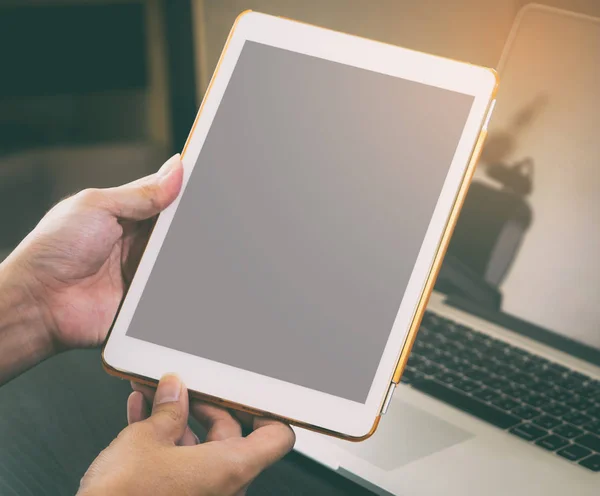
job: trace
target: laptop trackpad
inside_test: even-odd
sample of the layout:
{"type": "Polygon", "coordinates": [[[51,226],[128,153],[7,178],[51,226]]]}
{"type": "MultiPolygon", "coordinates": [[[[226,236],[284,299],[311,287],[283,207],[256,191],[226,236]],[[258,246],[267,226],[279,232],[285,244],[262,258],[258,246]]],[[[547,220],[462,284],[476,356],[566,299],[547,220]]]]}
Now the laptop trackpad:
{"type": "Polygon", "coordinates": [[[394,399],[391,403],[387,412],[382,418],[379,426],[375,434],[364,442],[356,443],[339,440],[335,440],[340,446],[351,453],[384,470],[392,470],[400,466],[442,450],[473,437],[472,433],[463,430],[443,420],[399,399],[394,399]]]}

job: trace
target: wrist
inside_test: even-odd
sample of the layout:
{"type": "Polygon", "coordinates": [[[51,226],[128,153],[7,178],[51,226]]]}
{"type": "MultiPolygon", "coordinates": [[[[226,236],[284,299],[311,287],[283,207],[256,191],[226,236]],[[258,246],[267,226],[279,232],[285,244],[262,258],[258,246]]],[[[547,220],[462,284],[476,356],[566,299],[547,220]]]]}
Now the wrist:
{"type": "Polygon", "coordinates": [[[26,268],[21,266],[16,258],[12,255],[0,264],[0,384],[24,371],[28,368],[56,353],[58,346],[50,331],[44,314],[43,307],[40,303],[35,288],[35,280],[26,268]]]}

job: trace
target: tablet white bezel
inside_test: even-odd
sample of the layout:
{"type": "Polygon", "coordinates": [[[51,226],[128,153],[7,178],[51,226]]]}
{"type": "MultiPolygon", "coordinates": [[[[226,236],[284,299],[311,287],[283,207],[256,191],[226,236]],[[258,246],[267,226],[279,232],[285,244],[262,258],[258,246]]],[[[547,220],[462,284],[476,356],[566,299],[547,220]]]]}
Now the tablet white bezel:
{"type": "Polygon", "coordinates": [[[126,336],[126,332],[177,208],[182,195],[160,215],[127,295],[117,316],[103,354],[106,365],[126,374],[133,374],[157,380],[165,373],[177,371],[190,389],[235,403],[352,437],[361,437],[369,432],[378,416],[427,279],[477,140],[481,132],[497,82],[495,73],[490,70],[288,20],[248,11],[239,17],[233,29],[193,128],[182,158],[184,166],[184,191],[245,41],[249,40],[475,96],[474,102],[429,226],[365,404],[359,403],[205,359],[126,336]]]}

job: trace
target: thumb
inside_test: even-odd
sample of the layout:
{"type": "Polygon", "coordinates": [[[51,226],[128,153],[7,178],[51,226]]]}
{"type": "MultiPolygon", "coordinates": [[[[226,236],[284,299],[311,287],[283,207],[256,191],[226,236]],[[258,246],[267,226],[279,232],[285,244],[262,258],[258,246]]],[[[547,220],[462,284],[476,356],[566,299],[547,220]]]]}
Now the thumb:
{"type": "Polygon", "coordinates": [[[118,187],[110,188],[103,190],[104,195],[108,202],[108,207],[113,215],[120,218],[131,220],[143,220],[157,215],[175,200],[181,188],[183,179],[183,168],[180,155],[176,154],[167,161],[157,173],[118,187]]]}
{"type": "Polygon", "coordinates": [[[160,381],[155,394],[151,417],[142,422],[152,424],[159,439],[163,441],[175,443],[182,438],[187,426],[189,407],[189,402],[187,389],[178,376],[171,374],[166,374],[160,381]]]}

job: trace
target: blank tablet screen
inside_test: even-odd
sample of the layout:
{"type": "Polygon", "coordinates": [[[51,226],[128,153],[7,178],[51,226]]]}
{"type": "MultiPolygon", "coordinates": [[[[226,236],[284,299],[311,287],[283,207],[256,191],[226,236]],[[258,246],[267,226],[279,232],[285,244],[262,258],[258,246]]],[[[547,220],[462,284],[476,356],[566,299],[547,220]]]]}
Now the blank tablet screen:
{"type": "Polygon", "coordinates": [[[473,102],[474,97],[294,52],[246,41],[126,335],[132,337],[361,403],[365,402],[439,195],[473,102]]]}

